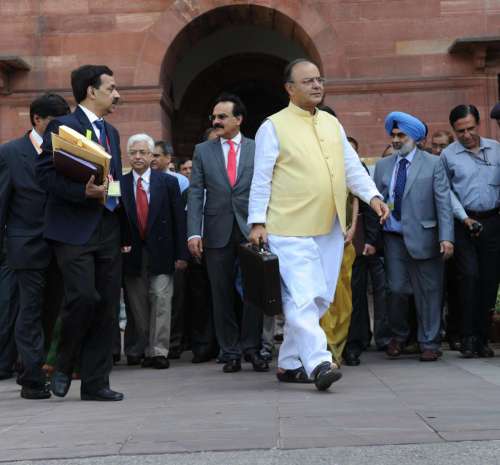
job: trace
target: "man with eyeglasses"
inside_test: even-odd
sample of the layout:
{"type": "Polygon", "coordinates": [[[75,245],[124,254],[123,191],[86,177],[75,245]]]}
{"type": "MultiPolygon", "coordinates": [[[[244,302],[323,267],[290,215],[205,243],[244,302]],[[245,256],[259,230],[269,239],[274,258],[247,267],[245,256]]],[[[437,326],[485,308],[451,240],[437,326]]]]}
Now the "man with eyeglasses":
{"type": "Polygon", "coordinates": [[[459,202],[452,202],[455,221],[455,231],[457,278],[458,285],[456,291],[462,307],[462,332],[463,338],[461,346],[462,356],[466,358],[478,357],[494,357],[494,351],[488,346],[488,336],[490,321],[489,314],[495,303],[497,294],[500,251],[500,143],[491,139],[484,138],[479,135],[480,117],[478,110],[474,105],[459,105],[450,112],[449,120],[457,140],[443,150],[440,157],[445,169],[453,191],[459,202]]]}
{"type": "Polygon", "coordinates": [[[272,252],[279,256],[285,324],[284,340],[279,353],[277,378],[283,382],[314,382],[318,390],[325,390],[341,377],[339,367],[332,362],[332,355],[327,349],[327,339],[318,322],[333,300],[343,252],[346,227],[346,205],[348,189],[372,207],[383,222],[390,212],[346,137],[344,130],[335,117],[317,108],[324,96],[324,80],[315,64],[306,59],[298,59],[288,64],[284,73],[285,88],[290,98],[289,106],[268,118],[257,131],[255,165],[250,196],[248,222],[252,227],[249,239],[256,245],[261,240],[268,243],[272,252]]]}
{"type": "Polygon", "coordinates": [[[158,170],[151,170],[150,165],[153,158],[154,142],[148,134],[135,134],[128,140],[127,151],[132,171],[122,178],[123,201],[127,214],[131,221],[131,252],[124,257],[124,282],[128,300],[128,307],[134,323],[134,343],[126,348],[128,359],[141,360],[143,353],[142,368],[168,369],[170,364],[167,358],[169,354],[174,271],[186,269],[189,255],[186,247],[185,216],[178,183],[173,177],[158,170]]]}
{"type": "Polygon", "coordinates": [[[245,106],[238,96],[230,94],[223,94],[216,101],[210,118],[217,138],[197,145],[194,152],[187,211],[188,223],[188,247],[193,256],[200,259],[205,255],[211,288],[216,335],[224,361],[223,372],[229,373],[241,371],[241,355],[251,362],[255,371],[269,371],[268,363],[259,355],[262,326],[262,315],[255,309],[244,303],[240,327],[235,307],[238,298],[235,287],[238,246],[248,238],[249,228],[247,224],[249,192],[253,173],[253,164],[255,149],[254,141],[241,135],[240,128],[245,116],[245,106]]]}

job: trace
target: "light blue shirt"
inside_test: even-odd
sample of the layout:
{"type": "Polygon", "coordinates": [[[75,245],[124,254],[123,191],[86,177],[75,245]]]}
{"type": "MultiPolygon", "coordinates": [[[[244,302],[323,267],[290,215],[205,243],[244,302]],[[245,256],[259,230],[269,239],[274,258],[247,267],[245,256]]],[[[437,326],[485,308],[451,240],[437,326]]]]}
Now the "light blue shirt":
{"type": "Polygon", "coordinates": [[[168,169],[165,173],[175,177],[177,178],[179,185],[181,194],[188,188],[190,184],[189,179],[185,176],[179,173],[172,171],[168,171],[168,169]]]}
{"type": "Polygon", "coordinates": [[[401,222],[396,219],[392,214],[392,210],[394,205],[394,192],[397,175],[400,166],[400,162],[404,157],[408,162],[406,167],[407,175],[407,183],[408,181],[408,177],[414,157],[416,152],[416,148],[415,148],[405,157],[398,155],[394,167],[390,184],[389,192],[389,196],[387,200],[388,204],[392,206],[390,215],[386,222],[385,222],[383,230],[387,232],[393,232],[397,233],[402,234],[402,229],[401,222]]]}

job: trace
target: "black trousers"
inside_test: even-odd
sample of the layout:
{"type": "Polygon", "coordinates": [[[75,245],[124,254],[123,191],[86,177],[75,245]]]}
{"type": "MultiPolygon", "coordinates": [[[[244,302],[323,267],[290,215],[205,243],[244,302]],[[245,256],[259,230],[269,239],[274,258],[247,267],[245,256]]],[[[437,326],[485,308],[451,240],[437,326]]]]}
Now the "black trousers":
{"type": "Polygon", "coordinates": [[[48,268],[37,270],[16,270],[15,274],[17,279],[19,292],[19,311],[15,326],[15,336],[18,353],[22,363],[22,371],[18,379],[22,385],[37,387],[44,386],[45,378],[42,368],[51,342],[54,325],[60,310],[63,297],[62,278],[54,259],[48,268]]]}
{"type": "Polygon", "coordinates": [[[55,248],[57,260],[64,277],[65,304],[61,313],[61,335],[55,369],[71,376],[75,362],[79,358],[83,391],[93,391],[109,386],[109,376],[112,366],[113,327],[116,316],[116,307],[120,296],[121,272],[120,230],[118,214],[104,210],[102,218],[87,244],[79,246],[60,243],[56,243],[55,248]]]}
{"type": "Polygon", "coordinates": [[[211,286],[215,329],[218,343],[222,351],[222,355],[225,360],[240,359],[242,354],[260,350],[263,317],[262,312],[244,303],[241,321],[241,330],[238,321],[235,302],[238,298],[236,286],[238,247],[244,238],[235,222],[229,243],[223,248],[206,248],[205,252],[208,272],[211,286]]]}
{"type": "Polygon", "coordinates": [[[479,220],[483,225],[483,230],[478,238],[472,237],[462,223],[455,222],[455,260],[457,268],[457,293],[461,307],[463,320],[462,325],[462,337],[476,337],[479,342],[483,344],[487,342],[490,323],[490,310],[494,307],[498,288],[499,278],[500,236],[500,215],[495,215],[490,218],[479,220]]]}
{"type": "Polygon", "coordinates": [[[187,269],[183,270],[175,270],[174,275],[174,289],[172,301],[171,327],[170,342],[170,351],[181,353],[184,347],[184,342],[186,319],[187,293],[187,269]]]}
{"type": "Polygon", "coordinates": [[[188,299],[187,302],[187,325],[193,354],[203,356],[207,355],[215,357],[218,351],[213,318],[213,310],[212,299],[205,258],[200,262],[194,259],[189,262],[187,276],[188,299]]]}
{"type": "Polygon", "coordinates": [[[8,375],[12,373],[17,354],[15,340],[15,324],[19,308],[19,299],[17,281],[14,272],[7,266],[5,254],[0,245],[0,375],[8,375]]]}
{"type": "Polygon", "coordinates": [[[389,343],[391,336],[387,313],[386,288],[384,268],[382,258],[375,256],[357,256],[353,264],[351,281],[352,297],[352,313],[346,349],[352,351],[358,355],[370,345],[372,335],[370,327],[370,321],[368,301],[368,275],[369,273],[372,283],[374,306],[374,337],[377,347],[384,347],[389,343]]]}
{"type": "MultiPolygon", "coordinates": [[[[462,335],[462,318],[460,301],[458,295],[457,267],[455,258],[450,258],[445,264],[445,285],[447,309],[445,319],[446,337],[447,341],[460,340],[462,335]]],[[[455,249],[455,254],[457,253],[455,249]]]]}

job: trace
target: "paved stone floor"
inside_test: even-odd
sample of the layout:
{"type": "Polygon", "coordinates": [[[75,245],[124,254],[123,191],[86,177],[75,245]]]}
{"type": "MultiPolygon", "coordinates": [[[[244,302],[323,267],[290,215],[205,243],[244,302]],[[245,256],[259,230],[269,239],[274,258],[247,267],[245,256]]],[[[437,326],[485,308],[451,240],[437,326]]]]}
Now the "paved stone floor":
{"type": "Polygon", "coordinates": [[[165,371],[117,366],[112,375],[112,386],[126,394],[126,401],[115,403],[80,402],[79,397],[79,382],[74,382],[67,398],[44,401],[28,401],[20,398],[18,386],[11,380],[0,382],[0,462],[40,460],[44,465],[53,463],[48,459],[72,459],[58,463],[77,464],[231,464],[359,464],[426,463],[441,464],[500,464],[500,418],[500,358],[463,360],[455,352],[445,352],[443,359],[435,363],[421,363],[415,357],[407,356],[398,360],[386,360],[382,353],[371,352],[363,355],[361,367],[343,367],[344,377],[329,393],[319,393],[310,385],[280,385],[272,373],[254,373],[247,363],[241,373],[223,375],[220,364],[192,365],[188,354],[165,371]]]}

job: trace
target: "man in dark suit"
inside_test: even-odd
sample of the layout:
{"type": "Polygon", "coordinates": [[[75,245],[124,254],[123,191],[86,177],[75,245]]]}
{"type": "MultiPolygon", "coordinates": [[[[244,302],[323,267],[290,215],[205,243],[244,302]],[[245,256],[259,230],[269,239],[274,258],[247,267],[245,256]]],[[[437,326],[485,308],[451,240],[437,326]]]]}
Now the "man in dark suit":
{"type": "Polygon", "coordinates": [[[62,97],[52,94],[46,94],[34,100],[30,107],[30,117],[33,128],[22,137],[0,146],[0,243],[3,242],[4,227],[6,228],[7,264],[14,272],[19,288],[20,306],[15,325],[15,338],[23,369],[18,379],[22,387],[21,397],[32,399],[44,399],[50,397],[42,367],[45,361],[44,334],[42,327],[42,317],[48,322],[45,326],[45,334],[50,341],[50,333],[61,303],[60,282],[60,275],[55,264],[52,248],[43,235],[46,192],[38,185],[35,169],[43,134],[50,121],[55,117],[70,113],[69,105],[62,97]]]}
{"type": "Polygon", "coordinates": [[[193,256],[200,258],[205,253],[212,293],[216,336],[226,362],[223,368],[224,373],[240,371],[242,351],[252,364],[255,371],[268,371],[268,365],[259,355],[262,320],[262,315],[254,308],[244,305],[241,327],[241,334],[235,309],[236,293],[235,286],[238,245],[248,237],[249,228],[247,224],[249,192],[252,178],[255,142],[242,136],[240,130],[245,111],[244,105],[236,95],[224,94],[217,99],[211,116],[212,124],[219,138],[196,145],[194,153],[190,189],[188,199],[188,247],[193,256]]]}
{"type": "Polygon", "coordinates": [[[40,184],[48,193],[44,236],[53,242],[58,263],[64,277],[65,304],[61,314],[61,335],[55,369],[51,383],[51,390],[56,396],[64,397],[69,389],[75,360],[79,357],[81,374],[81,400],[115,401],[124,399],[122,394],[109,388],[109,375],[112,365],[113,322],[121,287],[120,216],[122,208],[117,197],[106,196],[108,184],[120,181],[122,171],[119,135],[117,130],[101,118],[115,110],[119,97],[112,71],[107,66],[85,65],[73,71],[71,75],[73,93],[78,106],[72,114],[51,121],[45,132],[41,155],[38,160],[37,169],[40,184]],[[74,182],[56,172],[52,159],[51,132],[57,133],[60,125],[68,126],[103,146],[112,157],[110,177],[103,185],[95,185],[93,175],[86,184],[74,182]]]}
{"type": "Polygon", "coordinates": [[[168,359],[173,289],[173,275],[175,269],[186,269],[189,255],[186,245],[186,232],[184,208],[180,193],[179,184],[175,178],[157,170],[150,170],[154,140],[146,134],[136,134],[130,138],[127,144],[127,150],[132,171],[122,178],[123,202],[131,224],[132,251],[124,258],[124,280],[128,298],[129,309],[132,314],[136,339],[127,356],[137,357],[146,354],[141,366],[163,369],[170,367],[168,359]]]}

